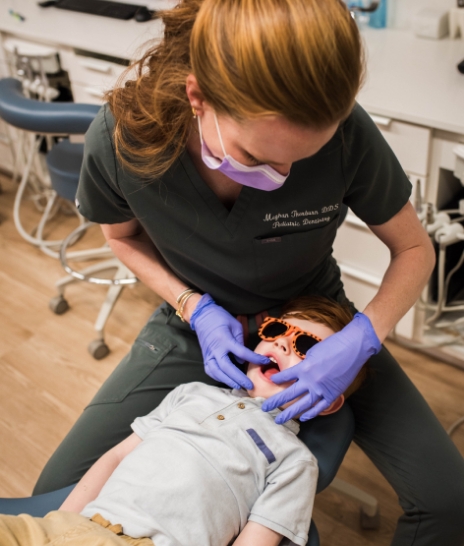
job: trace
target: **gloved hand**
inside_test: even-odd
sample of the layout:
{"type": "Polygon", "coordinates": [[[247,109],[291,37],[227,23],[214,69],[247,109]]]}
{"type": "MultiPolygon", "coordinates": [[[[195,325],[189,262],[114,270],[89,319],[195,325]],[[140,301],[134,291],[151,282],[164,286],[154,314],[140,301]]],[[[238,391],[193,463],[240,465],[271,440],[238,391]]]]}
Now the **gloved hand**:
{"type": "Polygon", "coordinates": [[[247,389],[253,389],[253,382],[231,362],[228,353],[232,353],[241,360],[263,365],[271,363],[269,358],[255,353],[244,346],[243,330],[241,323],[221,307],[217,305],[209,294],[204,294],[195,308],[190,318],[190,326],[197,334],[204,359],[205,370],[208,375],[217,381],[224,383],[233,388],[239,389],[243,387],[247,389]]]}
{"type": "Polygon", "coordinates": [[[381,348],[381,343],[376,334],[368,317],[361,313],[356,313],[352,321],[341,330],[313,346],[307,353],[305,358],[298,364],[272,376],[272,381],[278,384],[290,381],[296,382],[281,392],[268,398],[262,405],[263,411],[269,411],[285,404],[303,395],[303,397],[280,413],[275,420],[277,424],[282,424],[302,413],[299,419],[303,421],[309,420],[328,408],[333,401],[349,387],[362,367],[369,357],[379,352],[381,348]]]}

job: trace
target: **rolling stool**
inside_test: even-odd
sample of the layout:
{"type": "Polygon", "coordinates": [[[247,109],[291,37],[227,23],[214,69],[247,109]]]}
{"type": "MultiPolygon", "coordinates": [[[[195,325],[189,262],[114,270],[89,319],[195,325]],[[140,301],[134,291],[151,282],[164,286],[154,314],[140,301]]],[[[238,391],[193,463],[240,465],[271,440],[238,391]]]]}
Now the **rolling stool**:
{"type": "MultiPolygon", "coordinates": [[[[337,413],[313,419],[304,427],[304,436],[310,449],[318,460],[319,474],[317,492],[324,490],[333,481],[353,438],[355,428],[354,417],[350,407],[346,403],[337,413]]],[[[58,509],[74,487],[72,485],[63,489],[34,497],[14,499],[0,499],[0,513],[14,515],[21,513],[26,513],[36,517],[43,516],[50,511],[58,509]]],[[[313,520],[310,527],[308,546],[320,546],[319,536],[313,520]]],[[[345,493],[352,494],[345,490],[345,493]]]]}
{"type": "MultiPolygon", "coordinates": [[[[99,337],[89,344],[89,351],[95,359],[101,359],[109,353],[109,349],[104,340],[103,330],[107,320],[124,286],[136,283],[137,279],[128,268],[115,258],[111,250],[106,244],[100,248],[71,252],[67,252],[68,247],[78,240],[92,224],[79,215],[81,224],[62,241],[47,241],[47,254],[60,258],[63,266],[69,275],[60,280],[56,284],[59,294],[49,302],[51,310],[57,314],[62,314],[70,308],[64,297],[64,288],[69,284],[80,280],[109,286],[106,299],[100,310],[95,326],[99,337]],[[103,257],[105,260],[80,271],[73,270],[68,264],[68,260],[89,260],[103,257]],[[96,273],[116,269],[112,279],[90,276],[96,273]],[[60,245],[60,251],[53,253],[49,248],[51,244],[60,245]]],[[[54,103],[38,101],[24,96],[21,81],[13,78],[0,79],[0,116],[8,123],[20,129],[43,135],[61,135],[84,134],[100,109],[98,105],[58,102],[54,103]]],[[[55,143],[46,156],[46,163],[51,183],[51,192],[45,211],[37,229],[36,238],[40,243],[47,218],[57,199],[62,198],[73,204],[76,194],[85,145],[71,142],[65,138],[55,143]]],[[[22,181],[27,177],[27,168],[22,181]]],[[[32,164],[33,155],[28,156],[32,164]]]]}

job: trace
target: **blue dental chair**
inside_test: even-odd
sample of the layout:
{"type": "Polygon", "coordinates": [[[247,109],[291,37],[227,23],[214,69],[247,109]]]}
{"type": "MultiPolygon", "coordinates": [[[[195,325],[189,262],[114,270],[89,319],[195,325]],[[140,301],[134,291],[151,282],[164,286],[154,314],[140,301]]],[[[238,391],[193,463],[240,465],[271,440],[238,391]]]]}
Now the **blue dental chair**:
{"type": "MultiPolygon", "coordinates": [[[[319,474],[317,492],[321,492],[333,482],[336,474],[350,445],[353,438],[355,428],[354,417],[349,405],[345,404],[338,413],[313,419],[304,428],[305,439],[319,462],[319,474]]],[[[14,515],[26,513],[36,517],[43,516],[50,511],[58,509],[75,485],[71,485],[58,491],[27,498],[0,499],[0,513],[14,515]]],[[[307,546],[320,546],[319,536],[314,522],[312,521],[307,546]]],[[[378,523],[378,513],[371,519],[371,526],[361,523],[363,527],[375,528],[379,525],[372,525],[374,519],[378,523]]],[[[362,491],[356,490],[362,495],[366,496],[362,491]]],[[[340,487],[335,488],[340,491],[340,487]]]]}

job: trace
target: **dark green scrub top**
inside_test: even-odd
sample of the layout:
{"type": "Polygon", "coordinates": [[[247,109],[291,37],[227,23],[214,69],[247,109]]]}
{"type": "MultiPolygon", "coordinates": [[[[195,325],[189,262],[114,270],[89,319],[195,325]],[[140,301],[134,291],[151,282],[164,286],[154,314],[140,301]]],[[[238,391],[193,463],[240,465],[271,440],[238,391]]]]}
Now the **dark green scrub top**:
{"type": "Polygon", "coordinates": [[[161,179],[143,180],[123,169],[116,159],[112,139],[114,120],[108,106],[104,105],[86,134],[85,155],[77,196],[77,204],[82,215],[90,220],[104,224],[122,223],[136,217],[175,274],[189,286],[212,295],[218,304],[235,314],[253,314],[282,303],[301,294],[315,293],[334,297],[341,286],[339,269],[331,255],[342,203],[348,205],[356,215],[368,224],[378,225],[390,220],[406,203],[411,193],[411,185],[401,166],[368,114],[358,105],[329,142],[315,156],[293,163],[288,179],[281,188],[268,192],[244,186],[231,211],[227,209],[199,175],[187,150],[161,179]]]}

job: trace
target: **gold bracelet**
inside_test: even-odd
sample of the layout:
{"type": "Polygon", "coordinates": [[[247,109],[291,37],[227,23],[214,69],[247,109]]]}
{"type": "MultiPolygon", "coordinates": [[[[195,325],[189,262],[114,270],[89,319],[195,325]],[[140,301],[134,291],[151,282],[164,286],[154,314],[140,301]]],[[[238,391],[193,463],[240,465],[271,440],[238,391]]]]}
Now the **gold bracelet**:
{"type": "MultiPolygon", "coordinates": [[[[194,293],[191,293],[187,296],[185,298],[182,303],[181,314],[183,315],[183,313],[185,306],[187,302],[190,297],[196,294],[196,292],[192,292],[194,293]]],[[[183,316],[181,317],[183,318],[183,316]]],[[[185,319],[184,320],[185,322],[185,319]]]]}
{"type": "Polygon", "coordinates": [[[180,318],[182,322],[186,322],[183,316],[183,313],[185,305],[189,298],[195,294],[197,292],[191,292],[184,297],[179,307],[176,312],[176,315],[180,318]]]}
{"type": "Polygon", "coordinates": [[[178,310],[181,309],[183,309],[184,303],[185,305],[186,298],[195,293],[195,290],[193,289],[189,289],[185,291],[178,297],[177,301],[178,305],[178,310]]]}
{"type": "Polygon", "coordinates": [[[186,303],[190,297],[197,293],[195,290],[191,289],[188,292],[183,294],[179,303],[179,306],[176,312],[176,315],[180,318],[182,322],[186,322],[183,316],[183,314],[184,308],[186,303]]]}
{"type": "Polygon", "coordinates": [[[181,294],[177,297],[176,302],[176,303],[180,303],[182,299],[187,293],[194,292],[195,290],[191,288],[188,288],[181,292],[181,294]]]}

